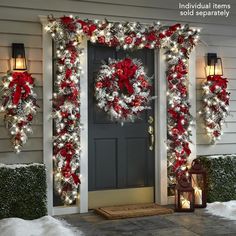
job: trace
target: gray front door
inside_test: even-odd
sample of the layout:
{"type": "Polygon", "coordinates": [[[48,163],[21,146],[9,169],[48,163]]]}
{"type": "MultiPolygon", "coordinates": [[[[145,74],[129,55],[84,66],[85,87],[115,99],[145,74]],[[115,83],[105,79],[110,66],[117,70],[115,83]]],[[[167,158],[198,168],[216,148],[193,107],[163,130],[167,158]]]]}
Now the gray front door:
{"type": "Polygon", "coordinates": [[[97,107],[94,95],[94,82],[102,60],[106,60],[109,58],[121,59],[127,56],[133,58],[137,58],[142,60],[146,72],[151,77],[154,73],[154,54],[153,50],[145,49],[129,52],[121,50],[117,51],[117,49],[89,43],[88,46],[88,85],[89,89],[88,96],[88,117],[89,131],[88,175],[89,191],[124,189],[146,187],[154,187],[154,151],[149,151],[150,139],[148,132],[148,120],[149,116],[154,117],[153,101],[151,105],[153,109],[143,112],[140,119],[133,123],[126,123],[122,126],[118,123],[111,121],[106,113],[97,107]]]}

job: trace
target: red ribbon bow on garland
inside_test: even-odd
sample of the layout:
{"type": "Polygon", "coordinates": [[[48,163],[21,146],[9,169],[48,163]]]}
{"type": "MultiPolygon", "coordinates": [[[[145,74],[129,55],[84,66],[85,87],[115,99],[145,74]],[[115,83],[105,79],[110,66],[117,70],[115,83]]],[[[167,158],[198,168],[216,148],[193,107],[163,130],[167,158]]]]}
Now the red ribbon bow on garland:
{"type": "Polygon", "coordinates": [[[15,85],[15,90],[13,94],[12,95],[12,101],[14,105],[18,105],[21,98],[24,99],[28,97],[31,92],[31,87],[30,89],[29,84],[33,85],[33,79],[30,74],[29,74],[26,72],[16,72],[12,73],[12,78],[13,78],[9,85],[9,88],[13,88],[15,85]]]}

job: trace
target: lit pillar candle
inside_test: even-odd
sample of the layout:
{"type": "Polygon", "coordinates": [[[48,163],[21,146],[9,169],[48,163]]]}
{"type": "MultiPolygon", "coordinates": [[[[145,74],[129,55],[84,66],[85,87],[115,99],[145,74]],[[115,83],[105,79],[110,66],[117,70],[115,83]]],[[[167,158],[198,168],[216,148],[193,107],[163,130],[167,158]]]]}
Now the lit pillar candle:
{"type": "Polygon", "coordinates": [[[195,204],[197,204],[201,205],[202,203],[202,190],[200,188],[196,187],[194,187],[195,199],[195,204]]]}
{"type": "Polygon", "coordinates": [[[190,201],[186,200],[188,199],[182,198],[181,201],[181,207],[184,209],[190,209],[190,201]]]}

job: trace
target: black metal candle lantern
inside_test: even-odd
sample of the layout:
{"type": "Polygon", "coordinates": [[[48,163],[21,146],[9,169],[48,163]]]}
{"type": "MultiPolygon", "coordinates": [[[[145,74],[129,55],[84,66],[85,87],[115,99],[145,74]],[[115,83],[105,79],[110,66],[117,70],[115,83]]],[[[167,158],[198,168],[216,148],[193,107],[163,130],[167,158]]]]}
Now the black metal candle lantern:
{"type": "Polygon", "coordinates": [[[195,208],[205,208],[206,206],[206,171],[203,167],[199,159],[195,159],[192,163],[191,168],[189,171],[190,176],[192,184],[193,190],[194,188],[195,202],[195,208]]]}
{"type": "Polygon", "coordinates": [[[175,189],[175,211],[180,212],[193,212],[194,210],[194,189],[192,188],[191,181],[190,177],[188,177],[184,175],[183,175],[177,179],[177,183],[175,189]]]}
{"type": "Polygon", "coordinates": [[[207,60],[208,70],[207,75],[211,76],[218,75],[222,76],[223,74],[223,72],[222,59],[216,56],[218,55],[215,53],[208,53],[207,56],[207,60]]]}
{"type": "Polygon", "coordinates": [[[20,43],[13,43],[12,46],[12,50],[13,66],[13,70],[23,71],[27,70],[26,62],[25,51],[24,44],[20,43]]]}

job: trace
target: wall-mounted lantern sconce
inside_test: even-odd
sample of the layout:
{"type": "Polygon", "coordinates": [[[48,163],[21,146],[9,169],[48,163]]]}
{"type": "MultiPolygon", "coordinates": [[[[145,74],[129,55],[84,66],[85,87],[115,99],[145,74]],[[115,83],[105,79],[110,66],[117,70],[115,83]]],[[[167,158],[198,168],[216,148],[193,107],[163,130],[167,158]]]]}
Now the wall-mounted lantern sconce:
{"type": "Polygon", "coordinates": [[[20,43],[12,43],[12,50],[13,66],[13,70],[16,70],[23,71],[27,70],[26,62],[25,51],[24,44],[20,43]]]}
{"type": "Polygon", "coordinates": [[[221,58],[217,57],[217,54],[215,53],[208,53],[207,56],[207,64],[208,66],[207,71],[207,75],[210,76],[217,75],[221,75],[221,76],[223,75],[223,71],[222,62],[221,58]]]}

